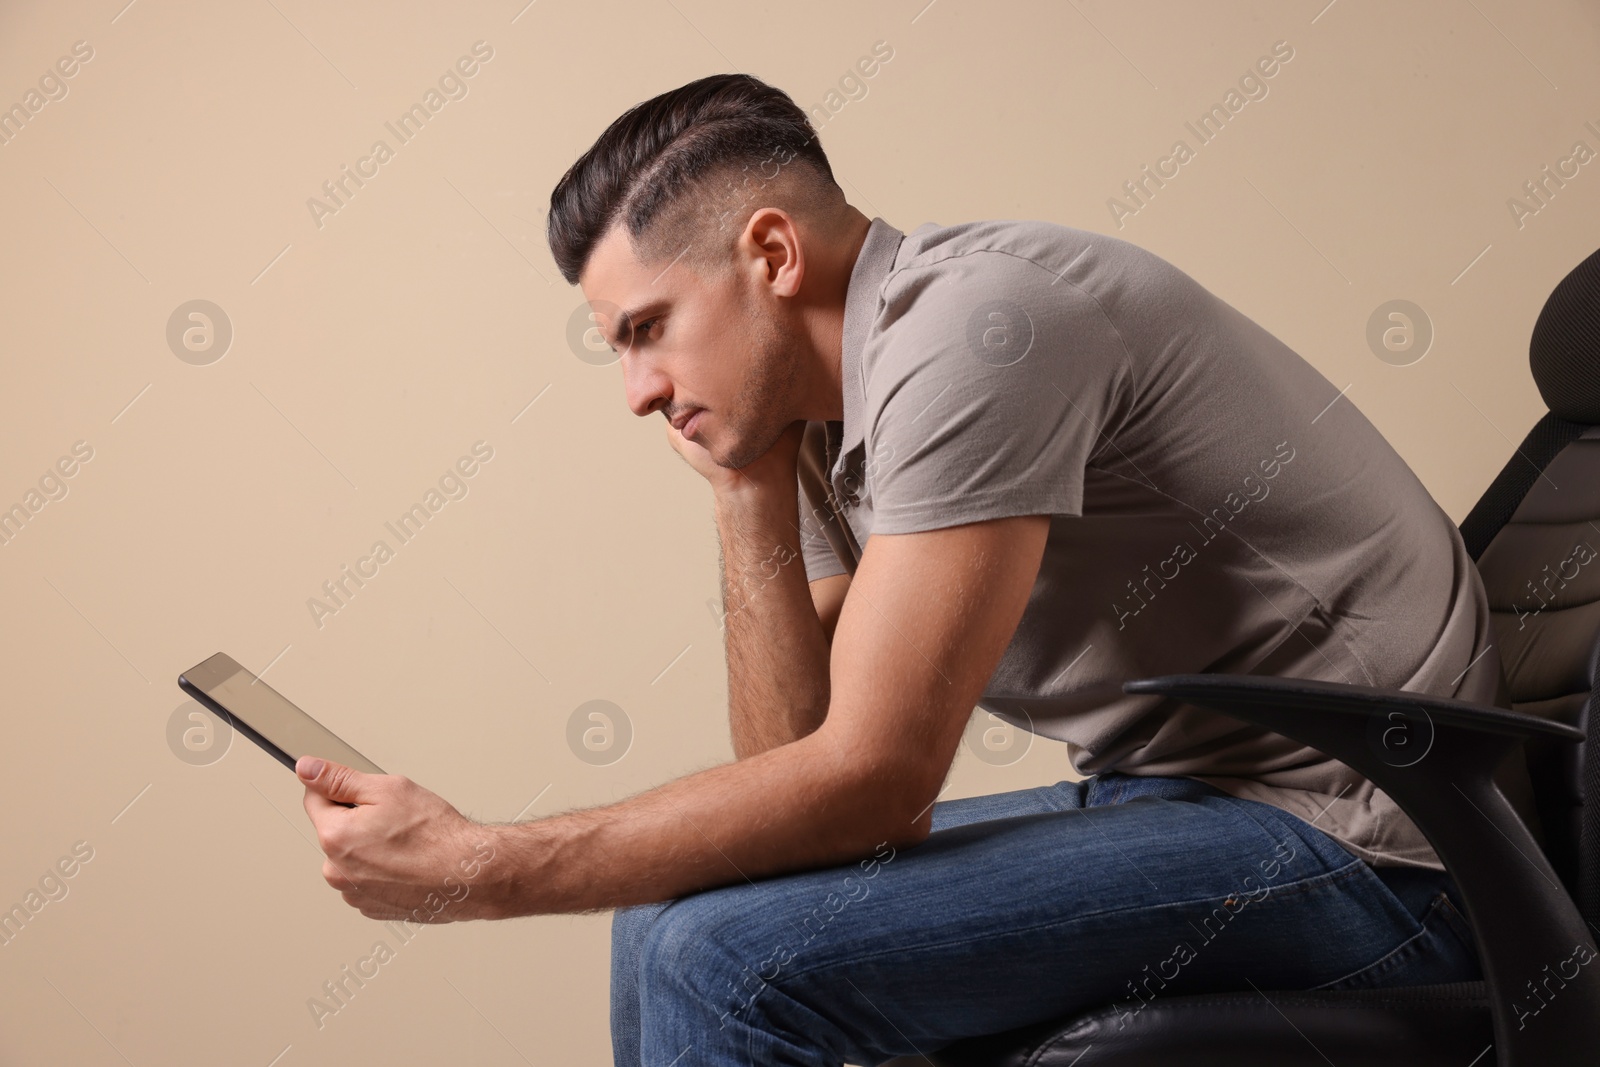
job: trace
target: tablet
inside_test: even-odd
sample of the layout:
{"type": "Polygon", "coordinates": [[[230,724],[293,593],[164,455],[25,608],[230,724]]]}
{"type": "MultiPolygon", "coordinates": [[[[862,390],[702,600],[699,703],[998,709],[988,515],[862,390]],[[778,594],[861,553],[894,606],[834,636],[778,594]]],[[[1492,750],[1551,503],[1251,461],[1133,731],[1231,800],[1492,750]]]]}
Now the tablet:
{"type": "Polygon", "coordinates": [[[219,652],[179,675],[179,687],[293,771],[300,756],[317,756],[370,774],[385,774],[378,766],[226,654],[219,652]]]}

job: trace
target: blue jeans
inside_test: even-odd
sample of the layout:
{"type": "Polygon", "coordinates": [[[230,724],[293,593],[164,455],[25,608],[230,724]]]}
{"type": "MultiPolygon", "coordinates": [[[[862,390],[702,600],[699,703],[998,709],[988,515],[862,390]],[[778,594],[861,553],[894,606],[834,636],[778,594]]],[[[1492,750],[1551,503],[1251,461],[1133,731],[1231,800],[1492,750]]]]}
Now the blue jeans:
{"type": "Polygon", "coordinates": [[[1481,977],[1470,928],[1452,900],[1456,888],[1444,872],[1372,867],[1307,822],[1268,804],[1233,797],[1195,779],[1112,774],[1047,786],[936,803],[931,836],[910,848],[881,847],[858,862],[731,884],[667,901],[617,909],[612,926],[611,1029],[616,1067],[879,1064],[898,1055],[927,1054],[963,1036],[994,1032],[1114,1004],[1126,1025],[1155,999],[1209,991],[1337,989],[1473,980],[1481,977]]]}

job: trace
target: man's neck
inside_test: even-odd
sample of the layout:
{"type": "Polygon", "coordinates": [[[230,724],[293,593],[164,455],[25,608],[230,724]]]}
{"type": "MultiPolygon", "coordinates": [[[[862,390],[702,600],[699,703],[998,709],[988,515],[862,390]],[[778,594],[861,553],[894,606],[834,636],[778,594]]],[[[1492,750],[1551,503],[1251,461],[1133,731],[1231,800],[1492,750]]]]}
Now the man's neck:
{"type": "Polygon", "coordinates": [[[871,224],[871,219],[856,211],[845,229],[845,238],[826,253],[821,302],[817,310],[817,322],[813,335],[818,357],[821,395],[812,399],[812,405],[819,413],[808,417],[825,421],[843,420],[842,350],[844,320],[850,280],[871,224]]]}

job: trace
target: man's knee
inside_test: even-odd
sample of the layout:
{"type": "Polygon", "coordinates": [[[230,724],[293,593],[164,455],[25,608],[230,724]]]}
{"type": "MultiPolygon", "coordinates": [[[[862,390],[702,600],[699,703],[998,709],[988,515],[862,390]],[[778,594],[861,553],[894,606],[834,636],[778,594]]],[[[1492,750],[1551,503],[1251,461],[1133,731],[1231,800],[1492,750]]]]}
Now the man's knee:
{"type": "Polygon", "coordinates": [[[711,948],[717,933],[719,909],[706,907],[700,897],[689,897],[658,907],[639,936],[641,967],[647,969],[681,970],[692,957],[711,948]]]}
{"type": "MultiPolygon", "coordinates": [[[[826,1055],[836,1062],[849,1041],[838,1019],[860,1009],[860,995],[847,980],[806,983],[801,964],[814,967],[817,959],[796,952],[800,937],[782,893],[751,892],[745,887],[688,896],[661,913],[645,934],[640,960],[639,981],[643,1010],[669,1020],[677,1035],[716,1033],[726,1047],[785,1049],[794,1057],[783,1062],[821,1062],[826,1055]]],[[[769,1054],[758,1062],[778,1062],[778,1058],[769,1054]]],[[[848,1062],[878,1062],[857,1057],[848,1062]]],[[[859,1030],[859,1018],[849,1024],[859,1030]]]]}
{"type": "Polygon", "coordinates": [[[740,909],[723,894],[694,894],[659,912],[642,935],[639,957],[641,987],[656,995],[687,997],[718,1008],[710,1014],[735,1012],[749,1005],[770,979],[776,976],[772,960],[763,974],[762,958],[771,954],[757,950],[773,937],[763,933],[771,920],[770,909],[740,909]]]}
{"type": "Polygon", "coordinates": [[[658,917],[673,901],[668,900],[621,907],[614,910],[611,927],[612,958],[614,967],[631,967],[636,971],[645,938],[658,917]]]}

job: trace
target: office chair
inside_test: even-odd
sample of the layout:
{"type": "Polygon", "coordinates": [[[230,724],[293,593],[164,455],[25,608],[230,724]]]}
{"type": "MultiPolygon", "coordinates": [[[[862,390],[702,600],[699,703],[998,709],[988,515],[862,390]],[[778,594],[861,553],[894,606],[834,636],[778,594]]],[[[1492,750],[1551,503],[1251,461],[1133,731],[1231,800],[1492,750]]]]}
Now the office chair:
{"type": "Polygon", "coordinates": [[[1509,710],[1399,691],[1310,680],[1219,674],[1181,674],[1128,681],[1124,692],[1160,694],[1269,728],[1346,762],[1390,795],[1425,834],[1456,883],[1476,938],[1484,980],[1440,985],[1336,991],[1246,991],[1155,998],[1132,1017],[1110,1005],[999,1034],[963,1039],[923,1057],[900,1057],[884,1065],[952,1067],[1400,1067],[1547,1067],[1600,1061],[1600,744],[1582,744],[1588,725],[1600,720],[1600,354],[1600,255],[1597,250],[1556,286],[1537,319],[1530,343],[1531,371],[1548,409],[1459,528],[1486,588],[1507,686],[1509,710]],[[1432,744],[1416,762],[1391,757],[1372,738],[1393,724],[1432,744]],[[1544,847],[1501,787],[1514,779],[1531,788],[1544,847]]]}

